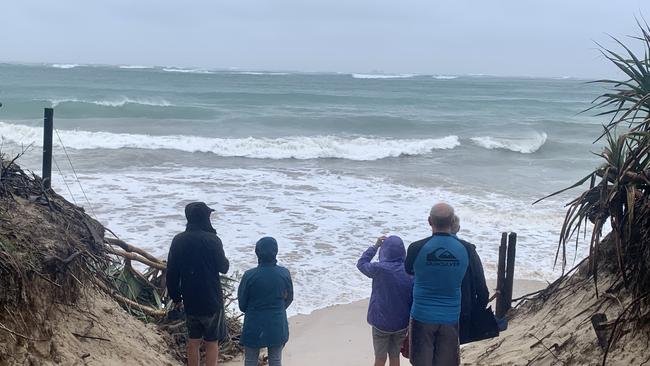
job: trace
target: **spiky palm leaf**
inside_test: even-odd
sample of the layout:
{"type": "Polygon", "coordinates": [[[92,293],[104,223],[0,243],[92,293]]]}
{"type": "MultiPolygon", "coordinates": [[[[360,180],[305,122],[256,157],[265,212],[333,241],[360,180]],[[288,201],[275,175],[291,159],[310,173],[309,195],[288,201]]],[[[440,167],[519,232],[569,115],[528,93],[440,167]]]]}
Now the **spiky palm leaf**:
{"type": "Polygon", "coordinates": [[[598,80],[594,82],[612,88],[593,101],[594,105],[586,111],[600,109],[599,116],[612,116],[604,126],[604,132],[596,141],[606,139],[606,144],[600,156],[603,161],[602,165],[571,186],[543,198],[547,198],[578,187],[590,182],[589,188],[568,204],[567,212],[559,239],[556,261],[561,260],[563,272],[566,264],[567,244],[575,238],[577,247],[581,229],[590,221],[593,225],[592,235],[589,244],[589,263],[598,293],[598,270],[600,265],[609,265],[614,267],[625,285],[635,296],[628,313],[640,318],[650,319],[650,313],[642,313],[640,304],[650,305],[650,205],[650,26],[638,24],[642,34],[632,39],[642,42],[644,54],[640,59],[626,44],[614,39],[624,52],[620,54],[602,47],[602,54],[627,76],[625,80],[598,80]],[[603,248],[599,243],[608,219],[612,227],[613,248],[603,248]],[[599,251],[607,249],[609,255],[601,257],[599,251]],[[616,135],[621,130],[626,131],[616,135]]]}

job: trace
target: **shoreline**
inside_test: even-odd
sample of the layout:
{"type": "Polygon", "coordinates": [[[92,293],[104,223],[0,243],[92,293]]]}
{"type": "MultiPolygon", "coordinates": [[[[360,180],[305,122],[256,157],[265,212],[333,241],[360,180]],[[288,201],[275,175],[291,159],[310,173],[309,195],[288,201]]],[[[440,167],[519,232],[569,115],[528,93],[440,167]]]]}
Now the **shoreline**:
{"type": "MultiPolygon", "coordinates": [[[[289,317],[290,338],[283,352],[283,366],[303,366],[307,364],[314,366],[324,366],[333,365],[346,366],[371,365],[374,359],[371,334],[371,328],[366,321],[368,298],[347,304],[333,305],[313,311],[309,314],[299,314],[289,317]]],[[[544,281],[532,280],[514,280],[513,298],[545,288],[548,284],[544,281]]],[[[223,364],[227,366],[243,365],[242,357],[223,364]]],[[[487,280],[488,288],[492,291],[496,285],[496,280],[487,280]]],[[[408,361],[402,358],[402,365],[407,365],[408,361]]]]}
{"type": "MultiPolygon", "coordinates": [[[[335,303],[321,307],[315,308],[306,312],[291,313],[288,317],[289,320],[295,317],[302,316],[310,316],[315,312],[334,307],[352,305],[358,302],[369,301],[369,297],[352,300],[347,302],[335,303]]],[[[553,281],[549,281],[541,279],[522,279],[513,281],[515,284],[519,283],[521,289],[536,288],[530,292],[532,292],[542,289],[535,287],[543,283],[545,287],[553,281]]],[[[490,292],[490,296],[492,296],[496,287],[496,279],[491,279],[485,279],[490,292]]],[[[529,293],[528,292],[518,293],[516,287],[513,291],[513,299],[529,293]]],[[[494,311],[494,300],[489,304],[492,305],[494,311]]]]}

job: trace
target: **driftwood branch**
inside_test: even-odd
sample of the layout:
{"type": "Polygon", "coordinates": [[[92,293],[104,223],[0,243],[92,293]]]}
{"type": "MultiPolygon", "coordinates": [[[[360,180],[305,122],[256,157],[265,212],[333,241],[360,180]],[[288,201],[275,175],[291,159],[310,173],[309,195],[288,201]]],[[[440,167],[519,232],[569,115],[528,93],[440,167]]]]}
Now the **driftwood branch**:
{"type": "Polygon", "coordinates": [[[34,339],[26,336],[22,334],[12,330],[6,327],[1,323],[0,324],[0,330],[3,330],[13,335],[26,340],[33,341],[39,341],[39,342],[43,341],[47,341],[47,339],[34,339]]]}
{"type": "Polygon", "coordinates": [[[100,245],[102,244],[102,236],[95,230],[93,226],[86,217],[83,217],[82,221],[85,227],[87,228],[91,235],[95,243],[95,244],[100,245]]]}
{"type": "Polygon", "coordinates": [[[65,265],[66,267],[71,262],[77,257],[83,253],[83,252],[79,250],[77,251],[66,258],[61,258],[57,256],[53,255],[45,259],[46,264],[47,263],[53,263],[54,261],[58,261],[65,265]]]}
{"type": "Polygon", "coordinates": [[[82,338],[105,341],[110,342],[112,341],[109,339],[104,338],[100,337],[90,336],[80,334],[73,332],[71,334],[77,337],[82,338]]]}
{"type": "MultiPolygon", "coordinates": [[[[145,251],[137,247],[127,243],[119,239],[105,238],[106,242],[112,245],[118,246],[128,253],[135,253],[145,258],[151,262],[159,264],[163,264],[163,262],[159,259],[145,251]]],[[[166,265],[161,268],[153,265],[152,267],[160,269],[166,269],[166,265]]]]}
{"type": "Polygon", "coordinates": [[[18,153],[10,162],[9,160],[8,164],[3,168],[7,170],[10,169],[15,162],[24,155],[25,155],[28,150],[33,146],[33,142],[26,147],[23,146],[20,153],[18,153]]]}
{"type": "MultiPolygon", "coordinates": [[[[556,354],[548,347],[543,343],[543,340],[532,334],[529,334],[533,337],[539,341],[534,344],[541,344],[553,357],[563,365],[567,364],[566,363],[558,358],[556,354]]],[[[531,348],[533,347],[532,345],[531,348]]]]}
{"type": "Polygon", "coordinates": [[[151,267],[162,270],[166,270],[166,264],[158,262],[154,262],[146,258],[135,253],[123,251],[118,249],[115,249],[108,247],[107,250],[110,253],[130,260],[134,260],[144,264],[151,267]]]}
{"type": "Polygon", "coordinates": [[[121,295],[110,289],[103,283],[99,280],[93,281],[105,292],[115,299],[117,301],[132,308],[136,309],[142,312],[147,315],[154,317],[160,318],[166,315],[166,310],[159,310],[139,303],[129,299],[121,295]]]}

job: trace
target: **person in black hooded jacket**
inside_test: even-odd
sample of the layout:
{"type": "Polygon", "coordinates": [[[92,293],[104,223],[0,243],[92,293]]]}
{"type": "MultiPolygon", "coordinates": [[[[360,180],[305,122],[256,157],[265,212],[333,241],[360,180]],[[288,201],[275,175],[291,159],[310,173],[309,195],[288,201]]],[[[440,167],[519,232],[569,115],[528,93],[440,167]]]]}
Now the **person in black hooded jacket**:
{"type": "Polygon", "coordinates": [[[219,273],[227,273],[229,266],[229,261],[225,256],[222,243],[215,230],[210,223],[210,216],[213,211],[204,202],[194,202],[186,205],[185,212],[187,220],[186,230],[174,237],[168,254],[166,282],[169,295],[177,306],[182,303],[184,305],[189,339],[187,349],[189,366],[198,366],[200,358],[199,349],[203,340],[206,344],[206,366],[216,366],[219,352],[219,341],[227,339],[227,332],[222,288],[219,273]]]}
{"type": "MultiPolygon", "coordinates": [[[[474,245],[462,239],[458,239],[467,251],[469,260],[468,268],[462,282],[461,289],[461,310],[459,322],[459,338],[460,344],[468,343],[474,340],[472,336],[477,320],[473,315],[479,310],[485,309],[489,301],[489,291],[487,285],[481,260],[474,245]]],[[[460,220],[458,216],[454,215],[452,226],[452,234],[456,235],[460,229],[460,220]]]]}

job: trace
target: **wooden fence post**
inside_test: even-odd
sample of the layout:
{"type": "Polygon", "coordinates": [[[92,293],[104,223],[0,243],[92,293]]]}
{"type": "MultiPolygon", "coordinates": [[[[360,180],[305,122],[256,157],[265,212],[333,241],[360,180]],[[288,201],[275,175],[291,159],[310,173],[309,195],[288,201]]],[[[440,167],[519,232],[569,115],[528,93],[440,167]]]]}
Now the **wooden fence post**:
{"type": "Polygon", "coordinates": [[[51,186],[52,155],[53,129],[53,116],[54,112],[53,108],[44,108],[44,124],[43,147],[42,176],[43,181],[43,185],[45,189],[49,189],[51,186]]]}
{"type": "Polygon", "coordinates": [[[508,238],[507,256],[506,267],[506,280],[504,286],[504,290],[505,294],[504,299],[506,312],[511,308],[511,304],[513,295],[514,277],[515,261],[517,234],[511,231],[508,238]]]}
{"type": "Polygon", "coordinates": [[[508,309],[505,307],[504,296],[504,288],[506,277],[506,262],[507,240],[507,232],[502,233],[501,243],[499,247],[499,255],[497,271],[497,287],[498,295],[497,293],[495,315],[498,318],[503,318],[508,309]]]}
{"type": "Polygon", "coordinates": [[[609,342],[609,332],[607,326],[607,318],[605,314],[601,313],[597,313],[591,316],[592,326],[596,334],[599,345],[603,351],[607,350],[609,342]]]}

